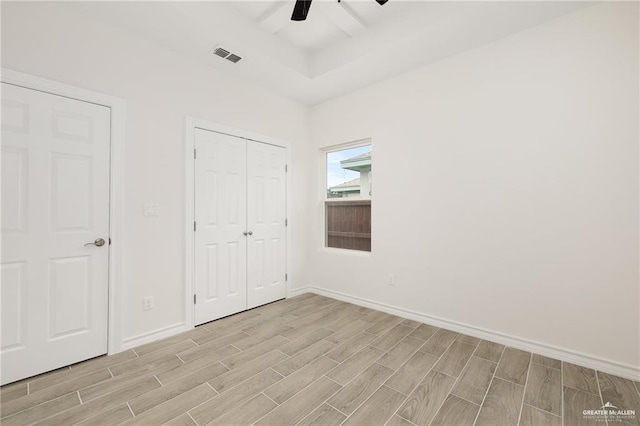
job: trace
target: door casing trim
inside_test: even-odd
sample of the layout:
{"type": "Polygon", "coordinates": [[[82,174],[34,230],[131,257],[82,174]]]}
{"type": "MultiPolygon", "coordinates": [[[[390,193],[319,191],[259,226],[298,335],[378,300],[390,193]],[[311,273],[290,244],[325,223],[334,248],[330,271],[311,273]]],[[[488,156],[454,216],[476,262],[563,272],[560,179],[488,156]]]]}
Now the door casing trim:
{"type": "MultiPolygon", "coordinates": [[[[194,143],[195,129],[200,129],[285,148],[286,152],[286,160],[287,168],[291,163],[291,151],[289,142],[221,124],[190,116],[185,116],[185,122],[184,165],[185,165],[185,197],[184,201],[185,221],[184,233],[185,237],[184,247],[185,283],[185,330],[194,329],[194,320],[195,312],[193,297],[195,293],[194,254],[194,245],[195,241],[193,225],[195,218],[195,183],[194,178],[195,166],[194,151],[195,147],[194,143]]],[[[285,283],[286,289],[286,297],[290,297],[293,279],[289,267],[291,263],[291,252],[289,243],[291,239],[291,227],[287,225],[285,246],[286,254],[286,263],[285,267],[288,277],[285,283]]],[[[290,201],[291,187],[290,170],[285,174],[286,184],[286,193],[285,200],[287,218],[291,217],[291,205],[290,201]]]]}
{"type": "Polygon", "coordinates": [[[109,356],[122,351],[122,316],[121,293],[124,286],[123,263],[124,236],[123,227],[123,173],[124,123],[126,107],[126,103],[123,99],[44,78],[5,68],[1,68],[0,81],[13,85],[103,106],[110,108],[110,166],[109,237],[112,241],[109,246],[108,281],[108,315],[107,348],[109,356]]]}

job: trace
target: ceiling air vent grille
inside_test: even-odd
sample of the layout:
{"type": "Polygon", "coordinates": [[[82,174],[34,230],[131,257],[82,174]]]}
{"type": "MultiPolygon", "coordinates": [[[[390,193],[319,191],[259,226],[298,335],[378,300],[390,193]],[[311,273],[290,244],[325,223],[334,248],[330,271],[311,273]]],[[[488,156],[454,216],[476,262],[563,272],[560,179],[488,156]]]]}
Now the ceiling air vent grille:
{"type": "Polygon", "coordinates": [[[242,59],[242,58],[234,54],[230,54],[226,59],[234,63],[236,63],[242,59]]]}
{"type": "Polygon", "coordinates": [[[225,49],[220,47],[217,47],[212,50],[212,54],[228,60],[233,63],[235,63],[239,62],[242,58],[236,54],[232,53],[225,49]]]}
{"type": "Polygon", "coordinates": [[[231,53],[226,50],[221,48],[215,48],[213,52],[213,54],[219,56],[223,58],[225,58],[231,53]]]}

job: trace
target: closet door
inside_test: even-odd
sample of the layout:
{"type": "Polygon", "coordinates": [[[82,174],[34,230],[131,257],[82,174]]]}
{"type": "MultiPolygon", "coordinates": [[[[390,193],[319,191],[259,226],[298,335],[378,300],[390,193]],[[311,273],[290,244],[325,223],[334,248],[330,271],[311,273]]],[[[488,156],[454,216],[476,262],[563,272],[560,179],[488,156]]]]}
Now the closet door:
{"type": "Polygon", "coordinates": [[[286,179],[285,175],[286,149],[257,142],[249,142],[247,146],[248,182],[247,227],[249,234],[247,238],[248,250],[248,276],[247,293],[248,309],[284,298],[286,294],[285,276],[286,270],[286,179]]]}
{"type": "Polygon", "coordinates": [[[247,309],[247,239],[245,235],[247,212],[247,155],[246,140],[200,129],[195,129],[195,146],[197,154],[195,161],[195,218],[196,222],[194,255],[195,265],[194,269],[196,302],[195,307],[195,325],[202,324],[247,309]]]}

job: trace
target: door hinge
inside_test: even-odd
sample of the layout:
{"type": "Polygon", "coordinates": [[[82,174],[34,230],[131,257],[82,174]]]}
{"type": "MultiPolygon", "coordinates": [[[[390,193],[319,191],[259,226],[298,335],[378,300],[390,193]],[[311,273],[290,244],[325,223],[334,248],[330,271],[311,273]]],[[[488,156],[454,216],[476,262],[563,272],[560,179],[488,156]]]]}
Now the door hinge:
{"type": "Polygon", "coordinates": [[[196,150],[194,147],[194,159],[198,158],[197,157],[196,150]]]}
{"type": "Polygon", "coordinates": [[[196,304],[196,294],[194,294],[193,297],[193,303],[196,304]]]}
{"type": "Polygon", "coordinates": [[[285,172],[288,172],[288,165],[285,164],[285,172]]]}
{"type": "Polygon", "coordinates": [[[288,218],[285,218],[285,226],[288,226],[288,218]]]}
{"type": "Polygon", "coordinates": [[[111,238],[109,238],[108,241],[109,245],[111,245],[111,238]]]}
{"type": "Polygon", "coordinates": [[[286,272],[285,277],[285,281],[288,281],[288,275],[286,272]]]}
{"type": "Polygon", "coordinates": [[[195,233],[196,229],[196,221],[194,221],[194,227],[193,228],[195,233]]]}

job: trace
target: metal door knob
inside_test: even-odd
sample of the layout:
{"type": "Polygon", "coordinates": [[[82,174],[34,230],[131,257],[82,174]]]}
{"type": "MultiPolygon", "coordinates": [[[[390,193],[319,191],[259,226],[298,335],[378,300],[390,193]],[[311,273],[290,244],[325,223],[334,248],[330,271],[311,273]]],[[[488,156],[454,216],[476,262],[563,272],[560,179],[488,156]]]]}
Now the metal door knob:
{"type": "Polygon", "coordinates": [[[101,238],[99,238],[92,242],[84,244],[84,246],[93,245],[100,247],[104,245],[105,244],[105,240],[101,238]]]}
{"type": "Polygon", "coordinates": [[[246,236],[248,235],[248,232],[244,231],[246,232],[243,232],[243,235],[246,236]]]}
{"type": "Polygon", "coordinates": [[[253,233],[254,232],[250,231],[248,233],[249,236],[253,235],[253,233]]]}

